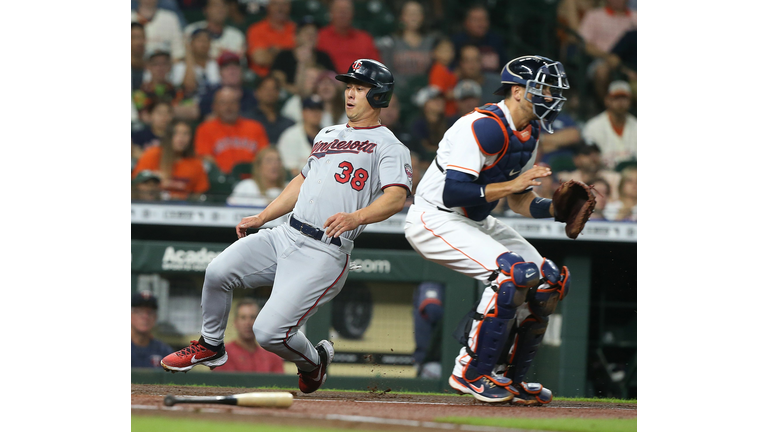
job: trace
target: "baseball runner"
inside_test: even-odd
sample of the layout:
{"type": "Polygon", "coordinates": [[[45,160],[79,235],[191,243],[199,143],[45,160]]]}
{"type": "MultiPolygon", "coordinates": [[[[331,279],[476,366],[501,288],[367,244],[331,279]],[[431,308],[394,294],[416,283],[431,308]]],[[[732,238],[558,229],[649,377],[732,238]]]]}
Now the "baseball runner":
{"type": "Polygon", "coordinates": [[[551,133],[551,126],[566,100],[562,92],[569,88],[566,74],[561,63],[539,56],[523,56],[507,62],[501,73],[501,86],[495,93],[504,97],[504,101],[483,106],[460,118],[444,135],[434,159],[419,184],[406,218],[405,235],[412,247],[425,258],[484,282],[486,287],[478,304],[465,318],[466,329],[462,338],[463,343],[449,381],[451,387],[485,402],[505,402],[527,405],[550,403],[552,393],[540,384],[523,382],[547,327],[548,317],[569,290],[569,272],[544,257],[518,233],[489,215],[500,199],[506,198],[512,211],[527,217],[548,218],[568,222],[566,232],[575,239],[594,205],[592,191],[582,185],[569,184],[570,189],[558,191],[553,200],[538,197],[532,188],[541,183],[536,179],[551,175],[549,168],[534,166],[540,127],[551,133]]]}
{"type": "Polygon", "coordinates": [[[295,177],[278,197],[259,214],[244,218],[236,228],[238,239],[211,262],[206,270],[202,296],[203,325],[200,340],[191,342],[190,346],[165,357],[161,363],[165,370],[186,372],[198,364],[214,368],[227,362],[223,339],[231,304],[233,289],[273,285],[270,297],[253,325],[256,340],[264,348],[297,365],[300,390],[305,393],[314,392],[324,383],[334,352],[332,343],[324,339],[314,346],[299,329],[316,311],[339,293],[347,278],[353,241],[368,224],[384,220],[403,209],[412,186],[412,170],[409,151],[379,120],[380,109],[388,106],[394,90],[394,79],[387,67],[375,60],[359,59],[350,66],[347,73],[337,75],[336,79],[346,83],[345,107],[349,122],[324,128],[315,137],[312,152],[300,174],[295,177]],[[292,211],[289,221],[271,229],[263,229],[249,236],[246,232],[292,211]]]}

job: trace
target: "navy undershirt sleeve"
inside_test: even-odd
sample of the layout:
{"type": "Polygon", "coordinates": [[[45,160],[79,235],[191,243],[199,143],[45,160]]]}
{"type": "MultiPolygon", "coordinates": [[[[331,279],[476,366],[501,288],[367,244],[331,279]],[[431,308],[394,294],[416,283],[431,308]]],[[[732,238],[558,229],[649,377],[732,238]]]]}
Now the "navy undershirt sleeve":
{"type": "Polygon", "coordinates": [[[443,203],[448,207],[465,207],[489,204],[485,197],[485,185],[474,183],[475,178],[468,174],[450,169],[446,171],[446,176],[443,194],[443,203]]]}

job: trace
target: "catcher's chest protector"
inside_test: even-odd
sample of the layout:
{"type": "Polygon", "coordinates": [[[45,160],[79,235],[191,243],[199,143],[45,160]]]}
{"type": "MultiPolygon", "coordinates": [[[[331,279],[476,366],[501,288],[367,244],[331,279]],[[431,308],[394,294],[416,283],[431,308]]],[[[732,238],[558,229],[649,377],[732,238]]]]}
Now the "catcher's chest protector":
{"type": "Polygon", "coordinates": [[[504,125],[507,138],[507,142],[494,163],[487,167],[483,168],[477,181],[478,183],[485,184],[507,181],[518,177],[522,169],[531,158],[537,142],[540,130],[538,123],[533,120],[525,130],[519,132],[512,129],[502,111],[496,104],[488,104],[475,110],[481,113],[493,117],[504,125]]]}
{"type": "MultiPolygon", "coordinates": [[[[494,163],[483,168],[475,182],[484,185],[512,180],[519,176],[523,167],[528,163],[531,158],[539,136],[540,128],[536,121],[532,121],[524,131],[514,131],[510,126],[502,110],[495,104],[489,104],[475,109],[480,113],[496,119],[497,124],[491,127],[504,126],[505,140],[503,146],[499,152],[494,163]]],[[[486,205],[475,207],[465,207],[465,211],[470,219],[478,221],[483,220],[488,216],[498,201],[486,205]]]]}

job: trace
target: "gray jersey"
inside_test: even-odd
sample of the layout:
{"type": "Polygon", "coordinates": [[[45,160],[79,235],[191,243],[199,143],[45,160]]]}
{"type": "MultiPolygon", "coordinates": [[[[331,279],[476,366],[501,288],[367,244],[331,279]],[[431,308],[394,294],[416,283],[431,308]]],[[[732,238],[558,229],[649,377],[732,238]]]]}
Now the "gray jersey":
{"type": "MultiPolygon", "coordinates": [[[[310,157],[300,173],[305,179],[293,212],[294,216],[301,221],[321,229],[329,217],[340,212],[351,213],[367,206],[380,196],[386,188],[395,186],[404,188],[411,194],[413,169],[409,150],[401,143],[389,129],[384,126],[377,126],[366,128],[354,128],[344,124],[323,128],[315,138],[310,157]]],[[[345,232],[340,236],[353,241],[364,229],[365,224],[354,230],[345,232]]]]}

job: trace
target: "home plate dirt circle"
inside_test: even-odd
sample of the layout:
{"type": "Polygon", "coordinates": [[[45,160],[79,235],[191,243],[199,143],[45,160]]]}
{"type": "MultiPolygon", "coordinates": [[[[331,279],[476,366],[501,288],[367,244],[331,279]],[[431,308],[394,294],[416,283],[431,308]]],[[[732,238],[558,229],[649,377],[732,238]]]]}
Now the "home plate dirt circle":
{"type": "Polygon", "coordinates": [[[576,418],[637,419],[637,404],[626,404],[558,401],[556,397],[551,404],[539,407],[521,407],[504,404],[488,404],[476,401],[472,396],[444,395],[430,396],[379,392],[355,393],[321,391],[307,395],[298,391],[292,392],[294,401],[290,408],[260,408],[207,404],[187,404],[168,407],[163,404],[165,395],[184,396],[219,396],[262,391],[269,392],[276,391],[247,388],[210,388],[158,385],[131,384],[131,415],[144,415],[276,424],[296,426],[311,426],[343,430],[418,431],[458,430],[469,431],[510,431],[514,429],[439,423],[435,419],[448,416],[457,417],[576,418]]]}

